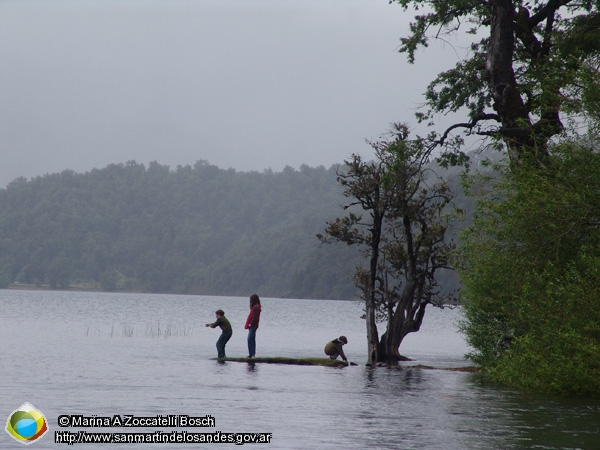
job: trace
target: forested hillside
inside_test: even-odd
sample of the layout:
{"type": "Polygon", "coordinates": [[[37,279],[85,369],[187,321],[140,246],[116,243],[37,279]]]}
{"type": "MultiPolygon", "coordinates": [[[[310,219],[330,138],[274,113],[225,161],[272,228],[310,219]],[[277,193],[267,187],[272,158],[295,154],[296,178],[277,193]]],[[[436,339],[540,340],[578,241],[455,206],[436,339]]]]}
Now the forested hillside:
{"type": "Polygon", "coordinates": [[[154,162],[146,166],[137,163],[117,164],[82,174],[66,171],[32,179],[17,179],[0,191],[0,286],[5,287],[14,282],[59,287],[79,286],[96,289],[215,295],[247,295],[256,292],[264,296],[306,298],[352,298],[356,295],[350,279],[354,267],[362,261],[360,255],[345,246],[321,246],[314,235],[324,230],[325,222],[339,216],[342,197],[334,169],[302,167],[299,171],[287,167],[283,172],[239,172],[221,169],[201,161],[192,166],[178,167],[174,170],[154,162]]]}

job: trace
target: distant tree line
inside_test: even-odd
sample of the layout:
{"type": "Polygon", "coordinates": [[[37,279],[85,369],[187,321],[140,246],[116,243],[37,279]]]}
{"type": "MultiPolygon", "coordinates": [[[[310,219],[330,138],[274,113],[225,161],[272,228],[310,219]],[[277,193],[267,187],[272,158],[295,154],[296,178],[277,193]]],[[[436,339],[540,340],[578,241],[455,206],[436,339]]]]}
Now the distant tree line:
{"type": "Polygon", "coordinates": [[[117,290],[208,295],[244,295],[257,291],[265,296],[303,298],[350,299],[357,295],[350,276],[362,258],[343,246],[321,246],[315,235],[323,230],[324,222],[334,217],[342,201],[341,187],[336,183],[336,169],[301,167],[298,171],[287,166],[282,172],[240,172],[222,169],[202,161],[174,169],[152,162],[147,166],[131,161],[125,164],[114,164],[82,174],[68,171],[29,179],[19,178],[0,191],[0,287],[6,287],[15,282],[61,288],[76,286],[111,291],[117,290]]]}

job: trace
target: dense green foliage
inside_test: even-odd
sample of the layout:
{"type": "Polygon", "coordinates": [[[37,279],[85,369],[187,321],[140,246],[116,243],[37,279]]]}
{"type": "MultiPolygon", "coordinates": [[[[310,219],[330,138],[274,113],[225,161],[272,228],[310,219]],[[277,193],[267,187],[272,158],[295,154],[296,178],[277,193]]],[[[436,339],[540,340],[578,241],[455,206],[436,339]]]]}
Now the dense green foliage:
{"type": "Polygon", "coordinates": [[[536,164],[502,170],[493,190],[478,206],[473,227],[464,233],[461,278],[464,284],[463,299],[466,317],[463,327],[469,342],[475,350],[470,357],[485,368],[485,373],[490,379],[527,390],[571,394],[600,394],[600,154],[596,151],[571,145],[565,145],[555,151],[544,171],[536,164]]]}
{"type": "Polygon", "coordinates": [[[416,117],[434,127],[436,115],[467,114],[468,120],[460,119],[445,129],[432,132],[427,138],[431,149],[442,148],[442,160],[449,164],[465,164],[464,139],[479,136],[505,152],[506,162],[498,180],[486,180],[487,197],[480,204],[474,224],[465,235],[461,258],[464,305],[468,317],[463,328],[475,350],[471,357],[482,365],[488,378],[529,390],[585,394],[600,394],[598,361],[600,296],[597,269],[599,261],[598,224],[600,170],[597,153],[570,144],[597,141],[600,124],[600,2],[567,0],[389,0],[416,12],[408,34],[401,38],[401,50],[413,63],[418,49],[437,39],[450,42],[462,33],[459,46],[470,41],[469,51],[451,67],[435,76],[427,88],[424,105],[416,117]]]}
{"type": "Polygon", "coordinates": [[[415,16],[407,36],[401,38],[400,51],[406,53],[410,62],[414,62],[417,50],[436,39],[451,43],[462,34],[457,49],[470,42],[468,53],[447,70],[436,75],[425,92],[425,107],[416,114],[419,121],[429,121],[439,114],[467,113],[468,121],[461,119],[444,132],[432,133],[430,138],[434,145],[446,146],[450,162],[460,161],[463,134],[453,135],[457,131],[501,140],[506,147],[510,159],[514,164],[524,157],[544,158],[548,153],[548,145],[553,138],[567,134],[575,135],[583,119],[598,125],[598,97],[600,49],[600,2],[596,0],[577,1],[570,0],[389,0],[407,9],[414,8],[415,16]]]}
{"type": "Polygon", "coordinates": [[[221,169],[202,162],[172,170],[155,162],[146,166],[130,161],[82,174],[68,171],[27,180],[19,178],[0,191],[0,282],[3,287],[14,281],[56,287],[79,285],[106,290],[118,290],[225,295],[247,295],[257,291],[263,296],[310,298],[354,298],[354,289],[350,277],[358,258],[344,248],[321,248],[314,234],[322,229],[323,221],[332,216],[341,201],[341,191],[336,183],[335,169],[301,167],[299,171],[287,168],[281,172],[245,173],[221,169]]]}

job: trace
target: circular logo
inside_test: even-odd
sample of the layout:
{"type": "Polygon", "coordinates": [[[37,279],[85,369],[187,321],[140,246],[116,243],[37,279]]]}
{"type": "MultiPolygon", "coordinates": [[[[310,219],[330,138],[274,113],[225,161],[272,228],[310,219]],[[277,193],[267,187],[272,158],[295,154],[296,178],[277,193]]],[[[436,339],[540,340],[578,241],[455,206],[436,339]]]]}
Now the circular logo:
{"type": "Polygon", "coordinates": [[[48,429],[46,419],[43,414],[29,403],[25,403],[11,414],[7,421],[6,430],[14,439],[23,444],[29,444],[34,442],[44,435],[48,429]]]}

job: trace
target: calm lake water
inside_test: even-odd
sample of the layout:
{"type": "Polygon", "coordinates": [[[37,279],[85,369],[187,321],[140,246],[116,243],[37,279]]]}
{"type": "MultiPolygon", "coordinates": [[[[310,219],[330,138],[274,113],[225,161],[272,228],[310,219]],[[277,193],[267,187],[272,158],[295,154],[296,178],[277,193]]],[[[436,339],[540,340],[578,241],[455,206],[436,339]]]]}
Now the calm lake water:
{"type": "MultiPolygon", "coordinates": [[[[257,337],[257,356],[321,357],[326,342],[344,333],[349,339],[345,354],[358,366],[336,368],[217,362],[215,343],[221,331],[204,327],[204,323],[214,321],[214,310],[222,308],[235,329],[227,348],[227,356],[247,356],[246,333],[243,327],[248,310],[248,298],[0,290],[0,410],[3,422],[26,401],[42,412],[48,421],[49,432],[29,447],[36,450],[65,446],[54,442],[56,431],[86,432],[171,432],[273,433],[269,444],[244,444],[253,448],[288,449],[338,449],[361,448],[390,449],[600,449],[600,401],[532,395],[480,384],[475,374],[441,370],[426,370],[407,367],[417,364],[448,368],[470,365],[462,356],[469,350],[455,327],[461,311],[429,309],[421,331],[408,336],[400,351],[414,360],[397,369],[366,368],[366,333],[360,305],[354,302],[262,298],[263,311],[257,337]],[[99,417],[130,414],[137,417],[179,415],[215,417],[214,428],[59,428],[58,416],[76,414],[99,417]]],[[[214,448],[214,444],[113,444],[112,448],[214,448]]],[[[0,435],[0,448],[24,448],[4,431],[0,435]]],[[[104,449],[105,445],[88,443],[66,448],[104,449]]]]}

